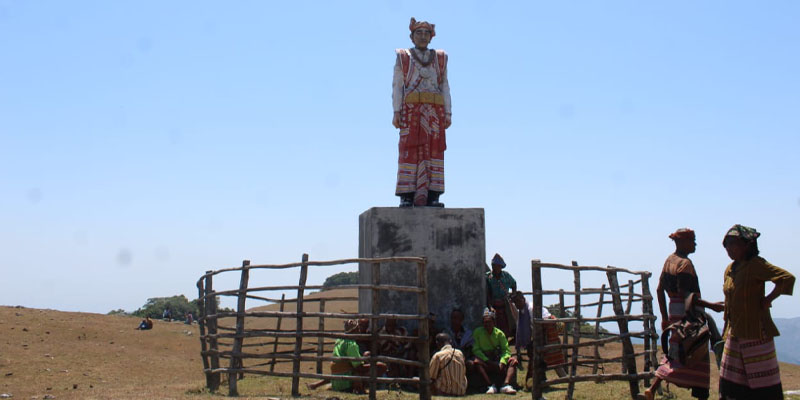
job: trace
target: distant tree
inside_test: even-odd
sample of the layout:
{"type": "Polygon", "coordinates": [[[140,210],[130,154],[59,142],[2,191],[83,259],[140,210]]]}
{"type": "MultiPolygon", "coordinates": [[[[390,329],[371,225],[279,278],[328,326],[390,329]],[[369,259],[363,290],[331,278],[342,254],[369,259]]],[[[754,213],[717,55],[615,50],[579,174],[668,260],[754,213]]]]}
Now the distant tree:
{"type": "Polygon", "coordinates": [[[115,309],[117,310],[112,310],[107,313],[107,315],[130,315],[125,310],[121,309],[115,309]]]}
{"type": "Polygon", "coordinates": [[[183,295],[176,295],[178,296],[148,298],[146,303],[131,314],[140,317],[161,318],[164,310],[169,308],[173,319],[181,320],[186,312],[190,312],[197,316],[198,313],[197,302],[190,303],[188,299],[183,295]]]}
{"type": "Polygon", "coordinates": [[[358,284],[358,272],[341,272],[328,277],[324,282],[323,286],[326,290],[336,286],[358,284]]]}

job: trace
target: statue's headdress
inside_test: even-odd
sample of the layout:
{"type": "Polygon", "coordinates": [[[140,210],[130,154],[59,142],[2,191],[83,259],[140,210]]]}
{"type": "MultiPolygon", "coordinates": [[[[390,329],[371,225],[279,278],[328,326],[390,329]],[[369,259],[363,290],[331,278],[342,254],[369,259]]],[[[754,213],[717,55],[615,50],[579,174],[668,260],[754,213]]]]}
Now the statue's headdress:
{"type": "Polygon", "coordinates": [[[412,33],[416,30],[421,28],[428,29],[431,34],[431,38],[435,37],[435,24],[432,24],[426,21],[418,21],[412,17],[410,21],[409,29],[412,33]]]}

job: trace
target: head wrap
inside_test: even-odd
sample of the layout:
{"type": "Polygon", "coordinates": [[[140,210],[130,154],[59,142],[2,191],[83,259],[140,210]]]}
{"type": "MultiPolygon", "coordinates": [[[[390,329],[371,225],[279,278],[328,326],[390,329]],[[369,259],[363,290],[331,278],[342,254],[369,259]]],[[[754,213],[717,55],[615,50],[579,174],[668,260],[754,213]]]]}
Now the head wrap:
{"type": "Polygon", "coordinates": [[[503,268],[507,267],[506,266],[506,264],[501,256],[497,253],[496,253],[493,258],[491,263],[493,264],[491,265],[499,265],[503,268]]]}
{"type": "Polygon", "coordinates": [[[418,21],[412,17],[410,21],[409,29],[412,33],[416,30],[421,28],[430,30],[431,38],[435,37],[435,24],[432,24],[426,21],[418,21]]]}
{"type": "Polygon", "coordinates": [[[673,233],[669,235],[669,238],[674,240],[683,239],[695,239],[695,232],[692,230],[688,228],[682,228],[677,230],[673,233]]]}
{"type": "MultiPolygon", "coordinates": [[[[736,224],[727,231],[725,238],[730,237],[738,237],[746,241],[751,242],[756,240],[760,235],[760,233],[756,231],[756,229],[738,224],[736,224]]],[[[724,239],[723,242],[724,245],[724,239]]]]}
{"type": "Polygon", "coordinates": [[[351,332],[357,328],[358,326],[358,322],[354,320],[350,319],[351,320],[345,320],[344,323],[344,331],[347,333],[351,332]]]}
{"type": "Polygon", "coordinates": [[[488,317],[493,319],[495,318],[495,314],[496,313],[492,312],[488,307],[484,309],[483,316],[484,319],[488,317]]]}

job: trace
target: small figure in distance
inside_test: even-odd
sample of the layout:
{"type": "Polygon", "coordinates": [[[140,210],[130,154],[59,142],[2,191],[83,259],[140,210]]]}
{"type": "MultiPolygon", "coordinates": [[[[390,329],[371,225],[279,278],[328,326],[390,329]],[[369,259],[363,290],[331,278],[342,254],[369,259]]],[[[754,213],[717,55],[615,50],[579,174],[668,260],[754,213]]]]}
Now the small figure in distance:
{"type": "Polygon", "coordinates": [[[143,320],[142,320],[138,327],[137,326],[136,330],[149,330],[153,328],[153,323],[149,316],[148,316],[143,320]]]}
{"type": "Polygon", "coordinates": [[[171,311],[169,307],[168,307],[163,311],[162,318],[162,319],[168,322],[171,322],[172,317],[171,316],[171,311]]]}

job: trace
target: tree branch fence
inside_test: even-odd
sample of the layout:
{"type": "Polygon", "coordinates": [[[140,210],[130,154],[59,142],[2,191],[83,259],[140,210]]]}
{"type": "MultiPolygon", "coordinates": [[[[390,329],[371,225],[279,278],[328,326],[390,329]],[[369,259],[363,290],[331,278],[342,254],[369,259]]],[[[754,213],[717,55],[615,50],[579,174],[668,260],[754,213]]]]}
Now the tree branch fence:
{"type": "Polygon", "coordinates": [[[567,383],[566,399],[572,399],[575,383],[587,381],[600,382],[615,380],[629,382],[631,398],[636,398],[639,392],[639,381],[643,380],[646,386],[654,376],[657,365],[657,336],[649,283],[650,271],[634,271],[613,267],[580,266],[574,260],[571,265],[549,264],[533,259],[531,268],[532,278],[532,293],[533,302],[532,328],[534,343],[529,367],[533,374],[531,393],[534,400],[541,398],[543,389],[555,385],[567,383]],[[555,322],[572,324],[572,333],[564,328],[563,339],[560,344],[545,344],[544,323],[554,323],[553,319],[542,319],[543,299],[545,295],[558,297],[558,313],[555,322]],[[574,291],[542,289],[542,269],[556,269],[574,272],[574,291]],[[608,281],[599,288],[583,288],[581,284],[581,272],[589,271],[604,272],[608,281]],[[601,358],[599,348],[610,342],[621,342],[622,353],[619,357],[601,358]],[[544,365],[544,354],[557,348],[565,353],[567,362],[559,365],[544,365]],[[568,368],[568,376],[545,380],[546,369],[568,368]],[[600,332],[600,324],[606,322],[617,322],[618,333],[600,332]],[[621,362],[621,373],[605,373],[604,364],[621,362]],[[643,338],[643,351],[635,352],[631,338],[643,338]],[[642,321],[642,331],[629,331],[629,324],[633,321],[642,321]],[[581,310],[587,307],[598,307],[594,317],[585,316],[581,310]],[[582,333],[580,327],[585,323],[594,325],[593,334],[582,333]],[[619,273],[633,276],[625,284],[619,285],[619,273]],[[633,303],[641,303],[641,314],[631,314],[633,303]],[[644,372],[637,372],[636,357],[642,357],[644,372]],[[593,355],[580,354],[579,349],[593,346],[593,355]],[[582,296],[597,296],[596,301],[582,303],[582,296]],[[591,373],[578,374],[578,367],[591,368],[591,373]],[[565,305],[565,296],[574,296],[573,305],[565,305]],[[605,305],[611,305],[611,315],[605,315],[603,311],[605,305]],[[563,317],[569,309],[572,317],[563,317]],[[641,292],[636,292],[637,284],[641,292]]]}
{"type": "Polygon", "coordinates": [[[201,353],[207,388],[216,392],[221,384],[223,375],[227,376],[229,396],[238,396],[238,382],[245,374],[292,377],[292,396],[300,396],[299,378],[360,381],[368,382],[370,399],[376,399],[377,384],[409,384],[419,387],[419,399],[430,400],[429,360],[428,304],[426,261],[424,257],[357,258],[328,261],[310,261],[305,253],[301,262],[278,265],[251,265],[247,259],[238,267],[206,272],[197,282],[200,315],[198,320],[200,332],[201,353]],[[307,285],[308,267],[322,267],[361,263],[372,265],[372,284],[337,286],[336,289],[372,289],[372,313],[326,312],[326,304],[336,301],[358,302],[358,297],[330,297],[306,298],[306,290],[322,290],[322,286],[307,285]],[[401,291],[416,295],[418,307],[417,314],[384,314],[379,312],[378,296],[381,290],[401,291]],[[380,280],[380,264],[391,263],[408,263],[417,273],[417,283],[413,286],[383,285],[380,280]],[[251,272],[271,272],[299,268],[299,285],[249,287],[251,272]],[[368,341],[370,345],[370,357],[335,357],[325,355],[325,350],[331,348],[338,338],[368,341]],[[378,355],[379,342],[386,339],[416,343],[418,350],[419,362],[378,355]],[[371,367],[369,377],[324,374],[323,363],[338,360],[370,362],[371,367]],[[379,334],[379,319],[419,320],[418,335],[414,337],[379,334]],[[325,329],[325,319],[358,319],[369,318],[371,332],[359,334],[325,329]],[[410,378],[378,377],[376,364],[380,362],[406,365],[419,368],[419,377],[410,378]],[[238,289],[215,291],[214,276],[239,272],[240,280],[238,289]],[[247,299],[278,305],[280,311],[246,311],[247,299]],[[237,298],[237,309],[231,313],[218,310],[218,296],[232,296],[237,298]],[[259,292],[297,290],[296,298],[271,298],[259,292]],[[256,326],[258,320],[270,320],[275,322],[274,330],[256,326]],[[291,372],[276,371],[276,364],[291,363],[291,372]],[[314,372],[301,372],[301,363],[310,363],[315,366],[314,372]],[[308,303],[319,303],[319,312],[304,311],[308,303]],[[294,319],[295,329],[282,329],[282,322],[294,319]],[[304,321],[317,322],[317,329],[306,329],[304,321]],[[286,305],[294,304],[295,311],[285,311],[286,305]]]}

